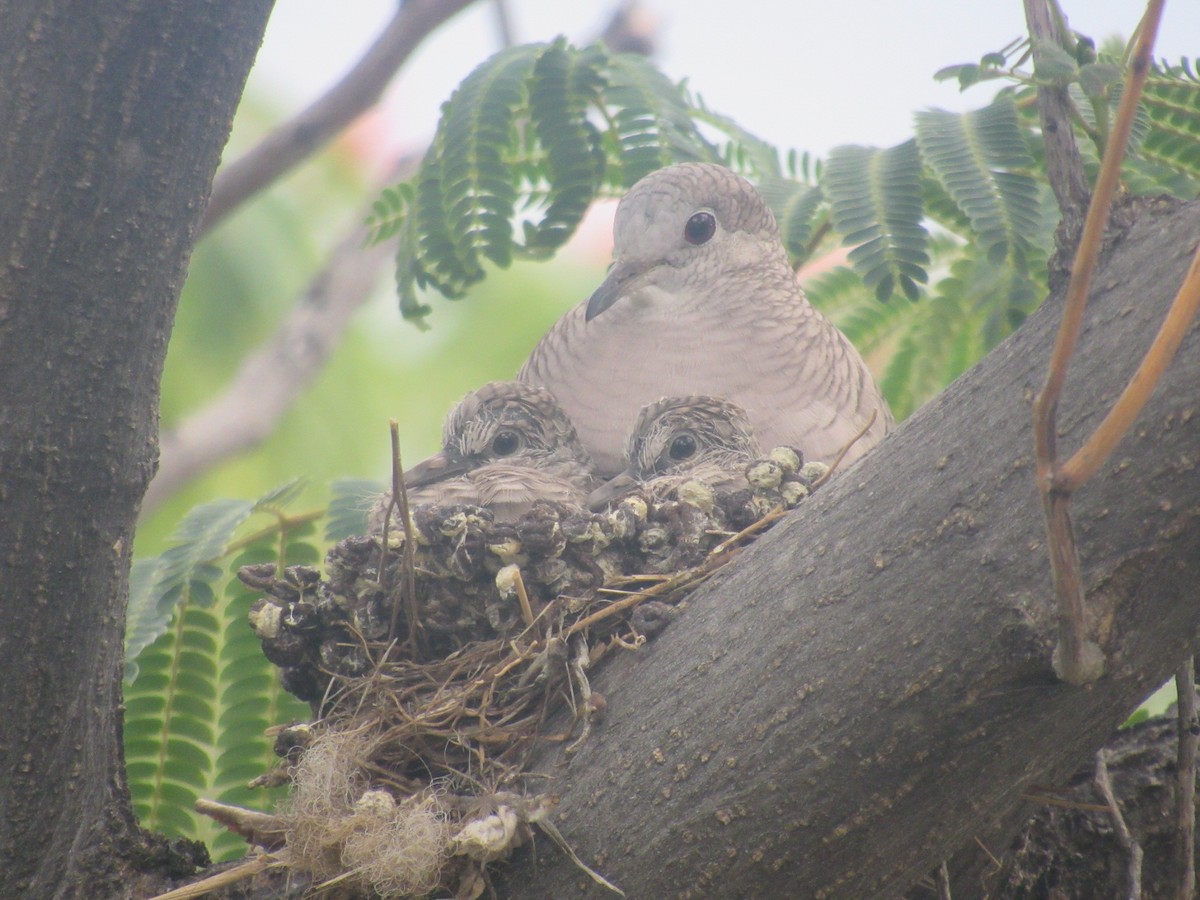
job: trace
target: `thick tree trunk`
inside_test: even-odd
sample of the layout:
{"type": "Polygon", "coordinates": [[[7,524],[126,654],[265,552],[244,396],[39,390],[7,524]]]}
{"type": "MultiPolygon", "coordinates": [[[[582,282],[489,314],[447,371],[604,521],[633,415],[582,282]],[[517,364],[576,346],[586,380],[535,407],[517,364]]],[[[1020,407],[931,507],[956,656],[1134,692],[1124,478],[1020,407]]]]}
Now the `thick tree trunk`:
{"type": "MultiPolygon", "coordinates": [[[[1098,748],[1118,723],[1196,647],[1200,615],[1200,398],[1200,332],[1194,327],[1139,423],[1095,481],[1078,492],[1074,509],[1094,628],[1109,658],[1106,676],[1085,689],[1056,682],[1050,668],[1054,615],[1040,504],[1033,480],[1030,401],[1043,379],[1062,301],[1054,295],[1013,337],[911,419],[863,461],[829,485],[693,596],[682,616],[641,652],[611,661],[592,683],[608,700],[609,717],[565,767],[557,749],[543,753],[533,787],[562,795],[556,822],[577,854],[635,897],[881,897],[898,895],[961,847],[952,869],[955,900],[982,896],[983,848],[1000,857],[1030,808],[1021,795],[1030,785],[1060,783],[1098,748]]],[[[1200,238],[1200,207],[1151,203],[1112,250],[1098,273],[1079,354],[1072,366],[1060,421],[1062,446],[1076,447],[1109,407],[1156,331],[1200,238]]],[[[502,874],[503,897],[601,896],[574,865],[542,841],[535,859],[527,852],[502,874]]]]}
{"type": "Polygon", "coordinates": [[[147,852],[131,812],[121,757],[122,642],[130,549],[136,513],[155,466],[159,381],[168,338],[194,235],[245,79],[265,27],[271,0],[231,3],[206,0],[57,0],[37,3],[0,0],[0,356],[0,615],[0,897],[117,896],[130,890],[137,855],[147,852]]]}

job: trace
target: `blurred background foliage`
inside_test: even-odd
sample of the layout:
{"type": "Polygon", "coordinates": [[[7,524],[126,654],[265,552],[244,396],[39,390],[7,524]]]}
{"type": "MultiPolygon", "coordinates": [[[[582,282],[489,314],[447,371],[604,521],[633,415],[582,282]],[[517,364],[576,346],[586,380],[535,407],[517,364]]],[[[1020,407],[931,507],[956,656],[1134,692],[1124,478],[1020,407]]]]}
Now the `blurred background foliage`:
{"type": "MultiPolygon", "coordinates": [[[[421,296],[432,308],[426,331],[404,321],[397,312],[395,284],[386,273],[328,362],[272,436],[254,450],[226,461],[169,498],[140,524],[131,587],[131,630],[147,636],[127,675],[126,752],[130,785],[143,826],[206,841],[221,858],[243,854],[246,845],[191,809],[198,797],[269,810],[281,795],[247,787],[275,764],[269,727],[311,717],[308,709],[285,693],[245,619],[253,598],[234,576],[247,563],[318,564],[329,542],[318,526],[336,479],[357,478],[383,485],[389,473],[388,418],[399,420],[402,458],[410,465],[438,448],[442,418],[454,402],[486,381],[512,378],[531,348],[554,320],[598,285],[608,260],[602,211],[575,244],[548,262],[517,261],[508,269],[493,268],[457,303],[421,296]]],[[[1016,327],[1043,297],[1056,211],[1044,179],[1038,183],[1023,255],[990,253],[963,236],[964,216],[929,172],[910,182],[925,198],[910,226],[928,227],[917,301],[896,294],[886,302],[847,265],[848,251],[820,200],[821,164],[794,156],[776,161],[803,185],[774,183],[786,233],[807,246],[800,276],[811,299],[862,349],[901,420],[964,371],[1016,327]]],[[[373,165],[361,141],[345,136],[239,210],[198,244],[180,304],[162,381],[161,424],[165,431],[217,394],[249,352],[272,334],[338,240],[363,214],[364,203],[377,193],[367,175],[373,165]]],[[[1195,196],[1200,163],[1190,148],[1200,145],[1200,84],[1188,68],[1176,71],[1151,99],[1163,113],[1146,130],[1166,142],[1177,126],[1177,142],[1154,145],[1126,180],[1133,192],[1195,196]]],[[[991,54],[977,65],[951,67],[946,77],[997,82],[1006,103],[1016,105],[1030,156],[1029,173],[1043,179],[1030,78],[1013,70],[1006,54],[991,54]]],[[[237,158],[279,123],[268,99],[250,95],[243,102],[226,157],[237,158]]],[[[746,163],[773,151],[705,109],[699,122],[735,135],[728,161],[746,163]]],[[[1115,97],[1111,91],[1079,105],[1105,109],[1115,97]]]]}
{"type": "MultiPolygon", "coordinates": [[[[461,303],[439,303],[427,332],[399,319],[390,274],[382,271],[374,298],[357,314],[344,339],[301,402],[290,410],[280,429],[256,450],[226,462],[173,495],[138,526],[137,555],[158,554],[186,511],[214,496],[255,497],[282,483],[301,476],[309,482],[304,500],[317,505],[328,501],[328,483],[343,476],[386,481],[390,463],[388,418],[399,420],[402,455],[408,465],[438,448],[442,418],[453,404],[485,381],[512,378],[537,339],[564,310],[585,297],[603,276],[606,260],[599,254],[591,263],[569,253],[545,264],[521,263],[497,272],[461,303]]],[[[322,262],[334,241],[361,216],[362,204],[373,192],[362,172],[368,167],[351,141],[340,141],[233,214],[197,246],[181,299],[162,381],[161,428],[166,431],[222,388],[246,354],[270,334],[322,262]]],[[[235,158],[279,122],[263,98],[246,97],[226,158],[235,158]]]]}

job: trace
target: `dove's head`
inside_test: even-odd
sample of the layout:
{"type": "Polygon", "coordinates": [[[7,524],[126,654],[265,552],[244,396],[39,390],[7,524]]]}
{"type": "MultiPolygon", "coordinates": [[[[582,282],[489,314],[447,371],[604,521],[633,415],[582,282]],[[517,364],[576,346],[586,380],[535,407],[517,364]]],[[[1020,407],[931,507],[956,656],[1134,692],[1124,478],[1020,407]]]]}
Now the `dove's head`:
{"type": "Polygon", "coordinates": [[[737,475],[755,458],[762,454],[745,411],[734,403],[715,397],[694,395],[664,398],[642,408],[627,445],[628,468],[592,493],[588,503],[594,508],[600,508],[630,487],[664,477],[681,476],[720,481],[737,475]]]}
{"type": "Polygon", "coordinates": [[[551,470],[562,464],[583,472],[591,468],[590,456],[581,444],[572,424],[549,391],[536,386],[515,381],[489,383],[469,394],[453,409],[444,422],[442,451],[417,464],[405,473],[406,486],[412,488],[444,480],[495,463],[551,470]]]}
{"type": "Polygon", "coordinates": [[[618,205],[614,227],[614,263],[606,279],[589,300],[585,316],[590,321],[623,298],[635,296],[651,299],[666,297],[685,298],[696,293],[697,285],[713,285],[723,274],[741,270],[788,266],[773,214],[751,183],[720,164],[688,163],[663,168],[644,177],[633,186],[618,205]]]}

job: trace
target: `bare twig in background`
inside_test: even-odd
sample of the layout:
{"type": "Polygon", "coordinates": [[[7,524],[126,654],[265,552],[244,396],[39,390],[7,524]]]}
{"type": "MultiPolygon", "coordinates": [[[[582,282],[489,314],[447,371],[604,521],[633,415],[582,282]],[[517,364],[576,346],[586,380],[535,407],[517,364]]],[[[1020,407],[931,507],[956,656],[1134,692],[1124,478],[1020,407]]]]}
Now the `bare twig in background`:
{"type": "Polygon", "coordinates": [[[514,46],[515,41],[507,0],[491,0],[494,9],[498,35],[501,46],[506,48],[514,46]]]}
{"type": "MultiPolygon", "coordinates": [[[[1055,194],[1062,217],[1060,229],[1060,246],[1074,247],[1088,205],[1089,191],[1071,120],[1072,102],[1065,86],[1038,85],[1037,102],[1044,145],[1048,180],[1055,194]]],[[[1032,50],[1035,67],[1044,55],[1043,46],[1047,43],[1066,47],[1069,40],[1053,0],[1024,0],[1025,15],[1032,43],[1032,50]]]]}
{"type": "Polygon", "coordinates": [[[1142,895],[1141,880],[1143,853],[1141,846],[1133,837],[1121,812],[1114,794],[1108,771],[1105,748],[1096,753],[1094,782],[1097,788],[1108,807],[1114,830],[1118,841],[1127,854],[1127,883],[1129,900],[1140,900],[1142,895]]]}
{"type": "Polygon", "coordinates": [[[1197,769],[1197,749],[1200,744],[1200,720],[1197,716],[1195,677],[1195,657],[1189,656],[1176,674],[1178,727],[1176,809],[1175,847],[1177,884],[1175,900],[1192,900],[1195,895],[1195,796],[1197,769]]]}
{"type": "Polygon", "coordinates": [[[637,0],[626,0],[614,13],[598,40],[613,52],[628,52],[652,57],[656,51],[656,38],[660,28],[660,19],[645,9],[637,0]]]}
{"type": "Polygon", "coordinates": [[[366,301],[395,249],[391,242],[365,247],[364,213],[355,217],[355,226],[337,243],[324,267],[314,277],[280,327],[265,343],[246,358],[225,390],[203,408],[191,414],[160,436],[160,465],[143,501],[143,515],[148,513],[185,484],[218,463],[265,440],[323,366],[340,341],[355,311],[366,301]]]}
{"type": "Polygon", "coordinates": [[[1056,443],[1057,409],[1069,364],[1081,328],[1091,277],[1094,271],[1140,94],[1148,72],[1164,0],[1150,0],[1142,23],[1121,100],[1081,236],[1065,298],[1063,318],[1043,388],[1035,399],[1033,420],[1038,490],[1042,497],[1047,529],[1047,542],[1054,587],[1059,603],[1059,640],[1054,652],[1054,668],[1059,677],[1072,684],[1083,684],[1099,678],[1104,669],[1104,655],[1099,646],[1087,638],[1081,572],[1070,512],[1070,489],[1060,485],[1056,443]]]}
{"type": "Polygon", "coordinates": [[[474,0],[407,0],[399,5],[396,15],[347,76],[305,110],[267,137],[253,149],[218,172],[201,228],[201,235],[210,230],[240,204],[318,150],[376,102],[396,72],[431,32],[474,0]]]}
{"type": "Polygon", "coordinates": [[[1118,442],[1128,431],[1144,406],[1186,334],[1200,306],[1200,247],[1198,247],[1189,271],[1158,333],[1138,369],[1106,417],[1084,444],[1059,470],[1055,480],[1056,490],[1072,491],[1090,478],[1106,460],[1118,442]]]}

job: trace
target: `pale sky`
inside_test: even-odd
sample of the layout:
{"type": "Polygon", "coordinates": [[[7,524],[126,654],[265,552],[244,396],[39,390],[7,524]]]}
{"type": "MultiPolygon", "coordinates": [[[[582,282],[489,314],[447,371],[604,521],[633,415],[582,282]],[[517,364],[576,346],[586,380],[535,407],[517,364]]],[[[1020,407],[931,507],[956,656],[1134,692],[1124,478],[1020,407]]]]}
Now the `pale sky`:
{"type": "MultiPolygon", "coordinates": [[[[643,0],[642,7],[660,21],[658,64],[675,80],[686,78],[711,107],[779,146],[825,155],[834,145],[850,143],[890,146],[911,136],[913,111],[932,106],[961,110],[985,105],[995,88],[987,85],[961,96],[953,83],[935,84],[932,73],[945,65],[976,61],[1024,32],[1021,0],[840,0],[815,3],[804,0],[643,0]]],[[[287,112],[302,108],[349,67],[392,14],[397,0],[280,0],[273,15],[252,81],[258,89],[276,95],[287,112]]],[[[402,149],[424,146],[435,125],[440,105],[471,68],[499,47],[494,5],[482,1],[455,17],[420,48],[386,96],[390,136],[402,149]]],[[[546,41],[563,32],[577,45],[591,39],[608,19],[613,0],[507,0],[516,41],[546,41]]],[[[1133,0],[1061,0],[1074,28],[1097,39],[1132,32],[1145,5],[1133,0]]],[[[1181,55],[1200,56],[1200,4],[1194,0],[1169,0],[1155,53],[1176,63],[1181,55]]]]}

